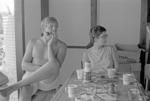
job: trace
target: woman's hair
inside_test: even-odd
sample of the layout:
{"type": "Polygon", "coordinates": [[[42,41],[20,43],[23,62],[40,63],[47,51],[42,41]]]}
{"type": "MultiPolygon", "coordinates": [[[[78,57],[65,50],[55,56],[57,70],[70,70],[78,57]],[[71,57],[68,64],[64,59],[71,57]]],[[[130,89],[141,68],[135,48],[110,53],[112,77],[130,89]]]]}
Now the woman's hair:
{"type": "Polygon", "coordinates": [[[106,32],[106,28],[102,27],[104,26],[97,25],[93,27],[90,29],[90,35],[89,33],[90,40],[89,45],[88,43],[87,48],[89,48],[93,46],[96,38],[100,38],[98,37],[104,32],[106,32]]]}
{"type": "Polygon", "coordinates": [[[46,17],[41,21],[41,29],[43,33],[44,31],[48,24],[49,25],[51,23],[56,23],[56,27],[58,27],[58,22],[56,18],[54,17],[48,17],[50,16],[46,17]]]}

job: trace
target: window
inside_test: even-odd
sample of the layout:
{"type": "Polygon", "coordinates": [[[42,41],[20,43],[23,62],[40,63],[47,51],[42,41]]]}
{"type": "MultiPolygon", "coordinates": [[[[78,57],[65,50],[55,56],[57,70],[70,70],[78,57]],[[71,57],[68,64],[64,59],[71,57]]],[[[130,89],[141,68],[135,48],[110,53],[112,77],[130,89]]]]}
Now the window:
{"type": "MultiPolygon", "coordinates": [[[[17,80],[16,63],[16,56],[15,39],[15,24],[14,7],[14,0],[0,0],[0,71],[4,73],[4,74],[8,76],[9,80],[9,83],[7,84],[12,84],[16,82],[17,80]]],[[[10,100],[11,101],[16,101],[18,100],[17,91],[12,94],[11,93],[10,100]]]]}

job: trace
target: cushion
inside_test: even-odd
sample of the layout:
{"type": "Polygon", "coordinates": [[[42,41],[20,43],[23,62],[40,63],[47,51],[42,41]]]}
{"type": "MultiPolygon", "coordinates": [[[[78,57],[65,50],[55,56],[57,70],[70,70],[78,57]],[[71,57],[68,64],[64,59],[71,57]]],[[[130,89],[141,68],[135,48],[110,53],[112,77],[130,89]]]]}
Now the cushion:
{"type": "Polygon", "coordinates": [[[138,63],[140,60],[140,51],[133,52],[129,51],[117,51],[118,59],[119,64],[133,63],[138,63]]]}
{"type": "Polygon", "coordinates": [[[127,51],[136,52],[140,50],[138,47],[138,45],[134,44],[122,44],[116,43],[115,46],[117,50],[122,51],[127,51]]]}

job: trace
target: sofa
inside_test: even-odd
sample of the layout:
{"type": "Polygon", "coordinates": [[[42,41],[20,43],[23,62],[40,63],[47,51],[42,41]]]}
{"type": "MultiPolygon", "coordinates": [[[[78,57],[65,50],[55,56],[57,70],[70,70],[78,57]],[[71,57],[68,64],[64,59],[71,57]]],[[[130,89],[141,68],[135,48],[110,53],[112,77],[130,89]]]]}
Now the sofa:
{"type": "Polygon", "coordinates": [[[118,63],[119,63],[119,72],[126,73],[131,72],[129,73],[134,73],[134,76],[135,74],[137,80],[140,81],[141,64],[140,61],[140,54],[141,50],[139,49],[137,45],[121,44],[115,44],[114,47],[116,51],[118,63]]]}

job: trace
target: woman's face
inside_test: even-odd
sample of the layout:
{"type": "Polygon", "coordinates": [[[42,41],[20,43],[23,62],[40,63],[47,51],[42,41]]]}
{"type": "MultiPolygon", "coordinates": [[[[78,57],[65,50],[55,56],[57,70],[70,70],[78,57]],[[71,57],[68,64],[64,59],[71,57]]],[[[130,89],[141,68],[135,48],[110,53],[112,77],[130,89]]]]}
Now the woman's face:
{"type": "Polygon", "coordinates": [[[95,42],[98,47],[101,46],[103,46],[107,44],[107,42],[108,34],[105,32],[104,32],[97,38],[96,38],[95,42]]]}
{"type": "Polygon", "coordinates": [[[45,29],[43,34],[45,35],[43,35],[48,42],[52,37],[52,35],[56,35],[57,37],[56,33],[57,35],[57,24],[55,23],[51,23],[47,25],[45,29]]]}

